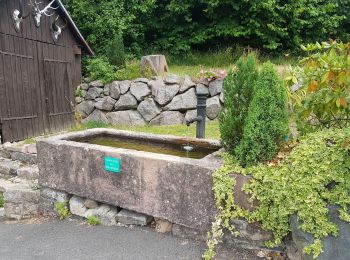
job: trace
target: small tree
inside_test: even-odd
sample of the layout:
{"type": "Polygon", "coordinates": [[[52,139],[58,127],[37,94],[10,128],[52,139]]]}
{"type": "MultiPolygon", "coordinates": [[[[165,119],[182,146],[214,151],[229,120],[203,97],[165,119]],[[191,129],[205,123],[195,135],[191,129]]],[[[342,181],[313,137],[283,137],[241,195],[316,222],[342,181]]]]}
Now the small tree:
{"type": "Polygon", "coordinates": [[[117,67],[124,67],[125,65],[125,49],[122,35],[121,34],[117,34],[106,44],[105,48],[105,52],[108,59],[111,64],[117,67]]]}
{"type": "Polygon", "coordinates": [[[229,153],[233,154],[235,147],[242,141],[244,122],[247,115],[248,109],[252,94],[255,82],[258,76],[256,55],[252,53],[246,57],[242,57],[237,61],[235,69],[230,72],[224,83],[224,100],[225,106],[219,117],[221,138],[223,144],[229,153]]]}
{"type": "Polygon", "coordinates": [[[284,87],[284,82],[279,76],[273,64],[268,62],[268,63],[263,64],[259,77],[255,84],[254,93],[249,108],[247,117],[245,122],[242,141],[236,151],[242,166],[250,165],[260,162],[271,160],[278,152],[280,142],[288,131],[288,115],[286,103],[287,99],[284,87]]]}

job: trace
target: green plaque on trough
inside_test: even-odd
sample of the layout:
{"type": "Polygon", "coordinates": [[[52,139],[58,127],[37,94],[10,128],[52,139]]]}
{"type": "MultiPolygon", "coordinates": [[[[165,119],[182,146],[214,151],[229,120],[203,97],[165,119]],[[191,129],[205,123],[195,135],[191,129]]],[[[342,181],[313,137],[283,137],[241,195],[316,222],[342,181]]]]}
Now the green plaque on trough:
{"type": "Polygon", "coordinates": [[[109,157],[106,156],[104,159],[104,166],[106,171],[109,171],[115,173],[120,173],[121,164],[121,160],[119,158],[109,157]]]}

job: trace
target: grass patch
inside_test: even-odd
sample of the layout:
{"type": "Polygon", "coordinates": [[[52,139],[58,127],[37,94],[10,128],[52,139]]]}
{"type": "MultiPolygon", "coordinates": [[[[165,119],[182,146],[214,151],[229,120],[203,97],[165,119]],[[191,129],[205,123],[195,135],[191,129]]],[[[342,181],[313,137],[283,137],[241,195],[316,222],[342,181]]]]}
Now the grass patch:
{"type": "Polygon", "coordinates": [[[2,193],[0,193],[0,207],[1,209],[4,205],[4,198],[2,193]]]}
{"type": "Polygon", "coordinates": [[[28,138],[30,139],[25,139],[23,142],[23,144],[36,144],[37,141],[33,138],[28,138]]]}
{"type": "MultiPolygon", "coordinates": [[[[235,63],[241,56],[246,50],[238,45],[237,47],[231,48],[215,51],[209,51],[204,53],[198,52],[193,52],[185,56],[180,56],[166,55],[166,56],[170,71],[170,73],[176,74],[182,76],[187,74],[193,78],[197,78],[200,70],[202,69],[206,70],[211,68],[224,69],[229,71],[235,63]]],[[[269,61],[275,64],[280,66],[284,66],[297,63],[297,57],[290,55],[281,55],[274,57],[264,54],[260,54],[259,58],[262,62],[269,61]]]]}
{"type": "MultiPolygon", "coordinates": [[[[186,125],[159,126],[153,126],[149,125],[143,126],[126,126],[120,125],[120,126],[102,123],[100,122],[91,121],[85,124],[82,124],[71,129],[71,131],[79,131],[88,129],[99,128],[111,128],[121,130],[127,130],[131,131],[149,133],[163,135],[169,135],[182,136],[195,137],[196,133],[196,127],[193,123],[188,129],[186,125]]],[[[219,123],[216,121],[212,122],[206,122],[206,139],[213,139],[220,140],[219,123]]]]}
{"type": "Polygon", "coordinates": [[[97,217],[93,215],[88,217],[87,216],[87,221],[85,221],[89,224],[88,225],[92,226],[96,226],[101,224],[101,220],[97,217]]]}

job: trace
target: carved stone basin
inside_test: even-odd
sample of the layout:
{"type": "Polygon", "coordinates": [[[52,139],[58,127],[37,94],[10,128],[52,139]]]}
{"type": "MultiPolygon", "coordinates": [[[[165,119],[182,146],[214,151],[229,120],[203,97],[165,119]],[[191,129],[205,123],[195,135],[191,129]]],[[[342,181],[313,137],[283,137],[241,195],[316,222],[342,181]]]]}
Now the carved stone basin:
{"type": "Polygon", "coordinates": [[[40,174],[39,180],[40,186],[64,191],[76,195],[145,214],[170,221],[170,222],[204,231],[209,229],[216,212],[212,189],[212,172],[221,165],[221,161],[214,152],[221,148],[219,141],[196,139],[185,139],[180,137],[155,135],[107,129],[93,129],[84,131],[55,136],[38,142],[38,162],[40,174]],[[189,144],[202,153],[195,158],[186,158],[186,154],[167,153],[169,149],[173,151],[181,150],[183,145],[189,144]],[[106,158],[116,160],[120,165],[120,171],[111,171],[106,165],[106,158]],[[126,149],[123,145],[118,146],[118,142],[136,145],[133,149],[126,149]],[[151,152],[138,148],[142,146],[152,146],[157,149],[151,152]],[[104,139],[108,139],[107,144],[102,143],[104,139]]]}

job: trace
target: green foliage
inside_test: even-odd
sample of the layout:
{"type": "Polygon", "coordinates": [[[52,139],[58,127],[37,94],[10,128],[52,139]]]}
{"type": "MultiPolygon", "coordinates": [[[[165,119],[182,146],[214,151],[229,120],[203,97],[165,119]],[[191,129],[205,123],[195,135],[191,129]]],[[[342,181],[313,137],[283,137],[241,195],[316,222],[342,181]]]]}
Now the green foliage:
{"type": "Polygon", "coordinates": [[[105,49],[106,56],[112,65],[113,65],[120,68],[125,66],[125,55],[124,44],[123,39],[121,35],[117,34],[106,44],[105,49]]]}
{"type": "Polygon", "coordinates": [[[244,123],[243,136],[241,142],[235,151],[242,165],[250,165],[270,160],[279,152],[279,145],[288,131],[288,118],[285,89],[283,81],[278,74],[273,64],[271,63],[265,63],[262,67],[259,77],[254,88],[254,93],[251,101],[249,105],[248,113],[244,123]]]}
{"type": "Polygon", "coordinates": [[[296,89],[299,88],[302,84],[300,78],[301,78],[302,70],[303,69],[298,66],[289,66],[287,72],[286,71],[284,76],[285,84],[285,88],[287,96],[287,99],[288,109],[291,114],[295,113],[298,105],[299,105],[302,100],[306,95],[306,90],[302,89],[296,89]]]}
{"type": "Polygon", "coordinates": [[[90,216],[88,216],[87,219],[87,223],[91,226],[96,226],[101,224],[101,220],[96,216],[92,215],[90,216]]]}
{"type": "MultiPolygon", "coordinates": [[[[103,81],[103,83],[107,83],[111,82],[115,80],[130,80],[141,77],[141,74],[139,62],[135,61],[135,60],[127,62],[125,67],[118,68],[110,63],[107,58],[101,57],[96,58],[88,59],[86,63],[86,73],[90,78],[103,81]]],[[[78,91],[76,94],[80,94],[78,91]]]]}
{"type": "Polygon", "coordinates": [[[300,102],[297,110],[300,121],[299,126],[303,131],[307,131],[333,127],[343,128],[347,126],[350,122],[350,44],[339,43],[334,40],[328,43],[324,42],[322,44],[316,43],[303,46],[303,49],[308,52],[308,57],[304,58],[301,62],[303,66],[303,88],[300,90],[307,92],[306,96],[300,102]]]}
{"type": "Polygon", "coordinates": [[[230,72],[224,83],[224,98],[225,108],[220,115],[219,119],[220,125],[220,130],[222,142],[226,149],[231,153],[233,153],[236,146],[238,146],[243,136],[243,129],[247,115],[250,102],[252,97],[254,85],[258,77],[257,62],[254,54],[250,54],[246,57],[241,57],[236,64],[236,68],[230,72]]]}
{"type": "Polygon", "coordinates": [[[116,67],[110,64],[108,60],[106,58],[100,57],[102,58],[95,58],[87,60],[86,69],[88,76],[92,78],[92,79],[101,80],[104,82],[102,83],[107,83],[113,81],[115,78],[116,67]]]}
{"type": "Polygon", "coordinates": [[[215,250],[217,245],[222,242],[223,234],[223,228],[228,229],[233,235],[237,236],[239,235],[231,224],[232,220],[246,216],[247,213],[238,206],[235,203],[233,190],[235,185],[235,181],[230,175],[237,166],[235,159],[230,154],[222,154],[224,161],[224,165],[213,173],[213,190],[215,198],[215,203],[219,213],[217,215],[214,222],[212,224],[212,231],[208,233],[207,248],[203,255],[204,260],[209,260],[214,258],[216,254],[215,250]]]}
{"type": "Polygon", "coordinates": [[[133,80],[137,78],[144,77],[150,78],[147,76],[149,75],[142,75],[141,72],[140,66],[140,62],[136,60],[131,60],[126,63],[126,66],[117,70],[115,76],[115,80],[133,80]]]}
{"type": "Polygon", "coordinates": [[[297,0],[291,1],[269,0],[254,1],[240,0],[189,0],[185,1],[165,0],[161,1],[151,0],[65,0],[64,2],[81,31],[98,55],[106,55],[104,47],[117,35],[123,36],[127,52],[137,56],[153,50],[170,52],[176,55],[187,53],[194,49],[209,50],[213,46],[227,47],[238,43],[244,46],[267,50],[296,50],[300,44],[325,40],[331,36],[345,40],[349,40],[350,29],[349,22],[349,0],[337,0],[333,1],[321,0],[297,0]]]}
{"type": "Polygon", "coordinates": [[[61,220],[63,220],[65,219],[71,214],[68,207],[68,201],[63,201],[65,202],[56,202],[54,206],[55,210],[59,215],[61,220]]]}
{"type": "MultiPolygon", "coordinates": [[[[151,31],[152,41],[156,46],[164,50],[170,50],[176,54],[187,52],[193,47],[204,48],[217,44],[223,45],[235,42],[244,45],[267,50],[284,49],[294,49],[301,44],[323,39],[335,34],[341,36],[340,25],[345,19],[344,15],[338,14],[340,5],[336,2],[323,0],[316,1],[312,0],[281,1],[277,0],[248,1],[244,0],[235,1],[227,0],[220,1],[214,0],[190,0],[185,3],[172,0],[158,1],[153,9],[154,19],[147,24],[147,32],[151,31]],[[168,23],[174,25],[169,27],[168,23]]],[[[341,3],[349,0],[342,0],[341,3]]]]}
{"type": "MultiPolygon", "coordinates": [[[[349,158],[350,140],[350,128],[343,129],[328,129],[303,136],[294,148],[283,160],[276,164],[252,166],[245,169],[239,167],[235,158],[225,155],[225,165],[213,174],[213,189],[219,213],[217,218],[222,219],[220,226],[225,228],[225,221],[239,217],[244,217],[250,222],[261,221],[263,229],[272,231],[275,238],[266,245],[272,247],[281,243],[282,239],[290,232],[289,219],[291,215],[296,214],[301,224],[299,228],[305,232],[310,233],[314,238],[314,243],[306,247],[303,251],[316,257],[322,252],[322,239],[330,235],[337,235],[339,230],[337,226],[330,221],[328,209],[329,204],[339,207],[339,218],[350,223],[348,211],[350,203],[350,162],[349,158]],[[252,200],[258,200],[258,206],[251,212],[244,211],[238,206],[234,204],[232,181],[228,174],[234,172],[240,172],[251,175],[252,180],[242,188],[250,195],[252,200]]],[[[213,229],[217,234],[221,234],[220,229],[214,222],[213,229]]],[[[215,248],[209,243],[208,251],[211,257],[215,248]]]]}
{"type": "Polygon", "coordinates": [[[77,25],[82,33],[87,39],[93,50],[99,55],[106,56],[106,49],[105,47],[119,35],[123,37],[129,49],[133,51],[140,49],[140,45],[144,40],[144,26],[139,21],[139,17],[146,14],[154,4],[155,0],[127,0],[129,1],[119,0],[64,0],[64,2],[77,25]],[[132,44],[136,42],[136,46],[132,44]]]}
{"type": "Polygon", "coordinates": [[[1,209],[4,205],[4,198],[2,193],[0,193],[0,207],[1,209]]]}
{"type": "Polygon", "coordinates": [[[76,89],[75,92],[75,97],[82,97],[83,95],[83,93],[81,89],[79,88],[80,89],[76,89]]]}

